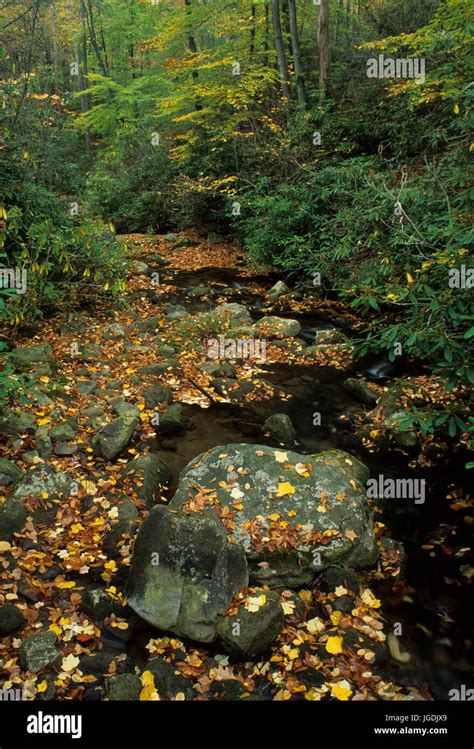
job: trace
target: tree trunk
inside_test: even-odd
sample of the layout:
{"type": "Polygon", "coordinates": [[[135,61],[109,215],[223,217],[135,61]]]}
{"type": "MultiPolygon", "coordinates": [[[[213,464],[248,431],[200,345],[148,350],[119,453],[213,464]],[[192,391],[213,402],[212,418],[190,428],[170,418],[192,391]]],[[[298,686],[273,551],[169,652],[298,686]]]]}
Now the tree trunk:
{"type": "Polygon", "coordinates": [[[306,99],[300,47],[299,43],[297,22],[296,5],[295,0],[288,0],[290,31],[292,49],[297,89],[298,102],[302,109],[306,109],[306,99]]]}
{"type": "MultiPolygon", "coordinates": [[[[86,14],[84,0],[80,0],[79,10],[80,14],[81,34],[79,49],[79,53],[81,60],[80,90],[83,91],[88,88],[88,71],[87,48],[86,21],[86,14]]],[[[81,95],[81,111],[84,113],[90,109],[89,95],[85,93],[81,95]]],[[[90,154],[90,149],[91,145],[90,140],[90,132],[88,127],[85,128],[85,142],[87,154],[90,154]]]]}
{"type": "Polygon", "coordinates": [[[263,63],[264,67],[268,67],[269,57],[269,4],[268,0],[265,3],[265,17],[264,40],[264,58],[263,63]]]}
{"type": "MultiPolygon", "coordinates": [[[[191,21],[189,21],[188,28],[188,45],[189,49],[193,56],[197,54],[197,47],[196,43],[195,38],[192,32],[191,21]]],[[[197,70],[193,68],[192,73],[192,78],[195,83],[197,83],[199,79],[199,74],[197,70]]],[[[191,0],[185,0],[186,11],[189,16],[191,13],[191,0]]],[[[195,104],[196,111],[202,110],[202,106],[199,101],[199,99],[196,99],[195,104]]]]}
{"type": "Polygon", "coordinates": [[[272,0],[272,10],[274,37],[275,46],[277,58],[277,62],[280,75],[282,91],[283,96],[289,103],[290,99],[290,92],[287,63],[284,48],[280,14],[280,0],[272,0]]]}
{"type": "Polygon", "coordinates": [[[252,57],[255,51],[255,45],[256,23],[256,8],[254,3],[252,3],[251,8],[251,15],[252,23],[251,21],[250,40],[250,47],[249,49],[250,57],[252,57]]]}
{"type": "Polygon", "coordinates": [[[329,11],[328,0],[321,0],[318,18],[318,24],[317,39],[319,51],[319,75],[320,97],[320,102],[324,101],[326,90],[326,83],[329,76],[329,67],[330,63],[329,56],[330,52],[329,47],[329,11]]]}

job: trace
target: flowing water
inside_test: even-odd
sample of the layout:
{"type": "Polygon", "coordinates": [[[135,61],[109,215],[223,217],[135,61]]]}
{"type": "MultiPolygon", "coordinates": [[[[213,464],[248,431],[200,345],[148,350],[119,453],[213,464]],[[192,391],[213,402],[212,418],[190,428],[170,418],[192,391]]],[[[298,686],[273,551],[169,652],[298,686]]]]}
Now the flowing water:
{"type": "MultiPolygon", "coordinates": [[[[465,601],[465,588],[456,585],[459,563],[448,555],[432,555],[423,546],[440,524],[446,525],[457,520],[447,506],[446,496],[461,474],[465,460],[453,458],[445,466],[420,472],[409,468],[407,456],[395,451],[378,455],[365,450],[354,436],[353,420],[367,408],[344,390],[343,383],[348,376],[360,373],[369,379],[388,386],[391,378],[424,371],[421,366],[390,362],[387,356],[369,356],[345,371],[323,366],[270,363],[262,365],[261,378],[270,383],[278,394],[274,398],[244,405],[216,403],[205,409],[195,405],[184,405],[188,423],[185,435],[166,442],[166,451],[157,439],[156,447],[173,471],[174,481],[170,488],[170,497],[174,492],[180,472],[193,457],[211,448],[233,442],[262,442],[261,425],[267,417],[276,412],[288,414],[298,434],[298,452],[313,453],[332,448],[344,449],[356,455],[368,465],[373,477],[382,474],[387,478],[425,478],[427,482],[426,504],[416,505],[411,501],[397,500],[397,508],[382,518],[393,538],[403,543],[407,554],[406,579],[408,586],[403,595],[398,595],[390,582],[372,583],[373,591],[381,598],[384,612],[389,622],[402,624],[402,647],[412,656],[407,664],[392,660],[386,672],[400,683],[427,685],[434,699],[447,699],[449,689],[474,684],[474,675],[467,650],[471,647],[473,604],[465,601]],[[313,426],[314,412],[321,413],[321,426],[313,426]]],[[[260,284],[270,287],[275,279],[260,275],[240,277],[239,270],[205,268],[195,272],[181,271],[165,275],[165,283],[174,286],[166,301],[184,306],[191,313],[206,311],[215,307],[215,296],[246,305],[255,319],[260,318],[263,299],[253,286],[260,284]],[[204,298],[194,296],[193,289],[200,286],[209,287],[212,291],[204,298]]],[[[352,322],[341,317],[301,314],[296,312],[277,315],[298,319],[302,327],[300,338],[310,345],[317,331],[336,328],[351,336],[352,322]]],[[[150,633],[147,626],[137,622],[131,632],[135,651],[145,644],[150,633]]],[[[472,543],[472,533],[466,525],[466,532],[455,539],[459,547],[472,543]]]]}

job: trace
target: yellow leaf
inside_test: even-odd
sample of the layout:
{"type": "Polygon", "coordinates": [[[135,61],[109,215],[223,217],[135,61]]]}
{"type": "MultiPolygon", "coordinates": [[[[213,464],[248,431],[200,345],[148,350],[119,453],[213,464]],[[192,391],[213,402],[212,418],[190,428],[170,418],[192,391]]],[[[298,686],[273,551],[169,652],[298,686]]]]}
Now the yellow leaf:
{"type": "Polygon", "coordinates": [[[62,630],[58,625],[54,623],[49,626],[49,630],[54,632],[58,637],[62,634],[62,630]]]}
{"type": "Polygon", "coordinates": [[[70,654],[64,658],[63,658],[61,666],[62,670],[67,672],[72,671],[79,665],[80,659],[72,654],[70,654]]]}
{"type": "Polygon", "coordinates": [[[407,273],[406,275],[408,283],[410,284],[413,283],[414,280],[410,273],[407,273]]]}
{"type": "Polygon", "coordinates": [[[295,603],[294,603],[290,601],[283,601],[282,604],[284,615],[291,615],[294,611],[295,607],[295,603]]]}
{"type": "Polygon", "coordinates": [[[139,698],[140,701],[158,701],[159,697],[156,689],[154,679],[154,675],[150,671],[146,671],[141,675],[141,680],[143,687],[140,693],[139,698]]]}
{"type": "Polygon", "coordinates": [[[326,652],[333,654],[337,654],[342,653],[342,637],[337,636],[329,637],[326,643],[326,652]]]}
{"type": "Polygon", "coordinates": [[[459,104],[456,101],[456,103],[453,110],[455,114],[459,114],[460,110],[459,104]]]}
{"type": "Polygon", "coordinates": [[[369,589],[365,589],[361,597],[362,601],[368,606],[372,608],[379,608],[381,605],[381,601],[375,598],[373,594],[369,589]]]}
{"type": "Polygon", "coordinates": [[[269,514],[268,518],[273,521],[278,521],[276,520],[280,519],[280,515],[278,513],[274,513],[270,515],[269,514]]]}
{"type": "Polygon", "coordinates": [[[58,583],[57,587],[61,589],[65,589],[74,588],[76,584],[74,581],[67,581],[69,582],[64,582],[58,583]]]}
{"type": "Polygon", "coordinates": [[[0,541],[0,553],[9,551],[12,548],[10,543],[5,541],[0,541]]]}
{"type": "Polygon", "coordinates": [[[350,683],[346,680],[342,680],[331,686],[331,694],[339,700],[343,701],[347,701],[352,694],[352,690],[350,688],[350,683]]]}
{"type": "Polygon", "coordinates": [[[278,497],[283,497],[287,495],[294,494],[295,492],[295,488],[288,482],[282,482],[284,483],[279,483],[277,489],[277,493],[278,497]]]}
{"type": "Polygon", "coordinates": [[[42,693],[46,691],[48,686],[48,684],[46,680],[44,680],[35,686],[38,693],[42,693]]]}
{"type": "Polygon", "coordinates": [[[318,634],[322,632],[325,628],[323,620],[318,617],[314,617],[306,622],[306,627],[311,634],[318,634]]]}
{"type": "Polygon", "coordinates": [[[274,453],[276,462],[281,463],[287,462],[288,458],[287,453],[282,451],[275,450],[274,453]]]}
{"type": "Polygon", "coordinates": [[[51,421],[52,420],[48,417],[44,417],[46,418],[39,418],[37,424],[40,426],[42,426],[50,423],[51,421]]]}
{"type": "Polygon", "coordinates": [[[309,477],[310,473],[312,470],[312,465],[309,463],[296,463],[295,465],[295,469],[298,474],[306,478],[309,477]]]}
{"type": "Polygon", "coordinates": [[[141,682],[144,687],[152,685],[153,686],[155,686],[153,673],[149,671],[144,671],[141,677],[141,682]]]}

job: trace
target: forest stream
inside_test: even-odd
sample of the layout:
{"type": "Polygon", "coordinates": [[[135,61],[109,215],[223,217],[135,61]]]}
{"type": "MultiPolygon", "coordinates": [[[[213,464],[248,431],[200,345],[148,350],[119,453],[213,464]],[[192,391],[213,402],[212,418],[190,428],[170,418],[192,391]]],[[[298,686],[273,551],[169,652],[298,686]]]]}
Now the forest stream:
{"type": "MultiPolygon", "coordinates": [[[[55,469],[79,475],[78,506],[71,517],[59,510],[53,534],[50,515],[20,534],[21,572],[15,594],[37,613],[27,615],[30,626],[46,616],[54,631],[70,643],[77,636],[75,651],[81,659],[75,684],[64,678],[57,688],[85,699],[100,699],[105,667],[110,675],[146,668],[151,642],[162,643],[155,651],[168,657],[167,661],[178,665],[182,677],[197,679],[204,694],[216,670],[203,672],[199,665],[208,661],[222,670],[224,683],[236,678],[231,670],[238,660],[221,656],[220,644],[201,645],[169,639],[127,606],[105,610],[105,623],[91,629],[86,617],[98,613],[80,601],[107,582],[109,594],[123,604],[122,589],[130,563],[130,533],[114,537],[114,546],[123,547],[118,556],[107,543],[103,547],[111,557],[95,558],[81,522],[81,513],[93,510],[88,523],[102,511],[92,507],[105,491],[104,512],[110,512],[107,492],[124,491],[143,515],[141,485],[125,484],[119,472],[128,460],[147,452],[158,455],[169,471],[159,502],[172,500],[181,475],[193,458],[217,447],[242,443],[294,450],[306,456],[339,449],[357,458],[370,469],[370,477],[423,478],[427,484],[425,503],[415,504],[411,498],[382,507],[371,502],[379,540],[383,534],[386,555],[374,568],[357,573],[381,605],[381,620],[384,632],[397,631],[376,668],[377,678],[419,698],[446,699],[449,690],[474,682],[469,662],[470,621],[473,621],[462,587],[455,583],[459,561],[469,548],[471,525],[456,526],[456,509],[447,514],[441,499],[466,489],[455,478],[466,457],[461,453],[447,456],[443,466],[416,465],[416,450],[391,444],[381,449],[360,437],[377,399],[401,378],[427,377],[422,366],[413,361],[392,363],[385,356],[353,361],[346,355],[351,336],[360,335],[364,324],[340,304],[289,291],[269,303],[268,291],[279,277],[248,267],[232,244],[208,245],[193,234],[175,237],[124,236],[131,260],[128,287],[115,308],[85,308],[73,314],[52,315],[17,340],[18,348],[51,344],[53,367],[35,363],[30,373],[37,387],[24,407],[34,415],[35,438],[30,421],[16,437],[11,431],[3,456],[13,459],[27,471],[49,464],[55,469]],[[300,323],[299,334],[271,340],[263,361],[219,360],[231,367],[224,378],[198,368],[195,360],[205,355],[206,334],[199,332],[192,348],[187,347],[195,320],[207,320],[221,304],[244,305],[254,325],[266,315],[300,323]],[[139,438],[136,432],[118,458],[105,461],[89,445],[105,414],[113,410],[124,415],[128,403],[138,403],[143,430],[139,438]],[[154,413],[143,394],[154,384],[171,389],[173,403],[181,404],[176,425],[163,433],[149,425],[154,413]],[[274,414],[287,415],[297,435],[292,445],[267,432],[262,425],[274,414]],[[371,407],[344,386],[348,378],[362,378],[375,395],[371,407]],[[88,678],[86,664],[102,650],[101,673],[88,678]],[[64,435],[55,443],[52,429],[53,453],[44,427],[67,425],[64,435]],[[337,343],[305,354],[321,333],[337,343]],[[82,543],[81,562],[62,565],[82,543]],[[67,553],[54,552],[58,534],[67,553]],[[168,650],[175,648],[180,655],[170,660],[168,650]],[[233,397],[233,387],[248,386],[233,397]]],[[[274,694],[265,667],[253,683],[261,698],[274,694]]],[[[306,692],[293,681],[283,699],[302,699],[306,692]]],[[[45,513],[52,495],[42,490],[45,513]]],[[[309,590],[318,590],[320,578],[316,577],[309,590]]],[[[56,689],[48,678],[47,695],[56,689]]]]}

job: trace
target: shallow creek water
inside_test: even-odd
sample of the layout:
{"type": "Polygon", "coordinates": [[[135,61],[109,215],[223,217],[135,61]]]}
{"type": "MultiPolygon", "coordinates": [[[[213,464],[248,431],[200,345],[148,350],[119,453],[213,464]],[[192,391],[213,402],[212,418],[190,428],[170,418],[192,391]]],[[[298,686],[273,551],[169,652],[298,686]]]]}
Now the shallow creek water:
{"type": "MultiPolygon", "coordinates": [[[[450,523],[449,511],[445,497],[461,472],[464,461],[454,459],[447,465],[421,473],[427,482],[427,498],[424,505],[417,506],[411,501],[397,500],[397,507],[386,517],[376,517],[387,524],[387,532],[403,543],[407,553],[406,580],[412,591],[402,600],[393,594],[390,583],[373,584],[374,591],[382,601],[383,610],[390,623],[401,622],[403,630],[402,647],[412,656],[407,664],[393,660],[388,670],[399,683],[427,684],[434,699],[448,699],[449,689],[474,683],[474,675],[469,655],[473,616],[472,604],[466,604],[464,588],[445,582],[459,575],[459,563],[447,556],[432,555],[422,547],[440,522],[450,523]]],[[[261,424],[270,414],[283,412],[289,415],[298,434],[299,446],[294,449],[304,453],[315,453],[325,449],[340,448],[355,454],[369,466],[372,477],[381,474],[388,478],[407,478],[419,475],[408,467],[409,457],[396,451],[379,455],[367,451],[354,436],[353,418],[367,408],[343,389],[343,382],[351,374],[361,372],[369,379],[388,385],[392,377],[414,372],[396,368],[384,357],[371,357],[345,371],[329,367],[270,363],[262,366],[261,377],[285,395],[244,406],[215,403],[206,409],[196,405],[185,405],[188,424],[185,434],[174,441],[173,449],[164,451],[158,442],[157,448],[172,470],[174,479],[169,491],[172,497],[181,470],[197,455],[215,446],[235,442],[262,442],[261,424]],[[321,426],[313,426],[313,411],[321,414],[321,426]]],[[[262,297],[251,289],[253,283],[270,287],[276,279],[268,276],[240,277],[239,270],[206,268],[195,272],[168,271],[163,281],[176,289],[168,295],[169,303],[182,305],[191,313],[207,311],[215,307],[215,302],[192,296],[193,287],[208,286],[228,301],[245,304],[257,320],[261,315],[262,297]]],[[[336,327],[351,335],[351,322],[338,316],[332,318],[295,312],[277,315],[298,319],[303,328],[299,336],[307,343],[313,343],[316,330],[336,327]]],[[[134,655],[140,659],[140,651],[153,631],[143,622],[136,622],[132,630],[134,655]]],[[[469,544],[470,538],[458,538],[459,546],[469,544]]]]}

